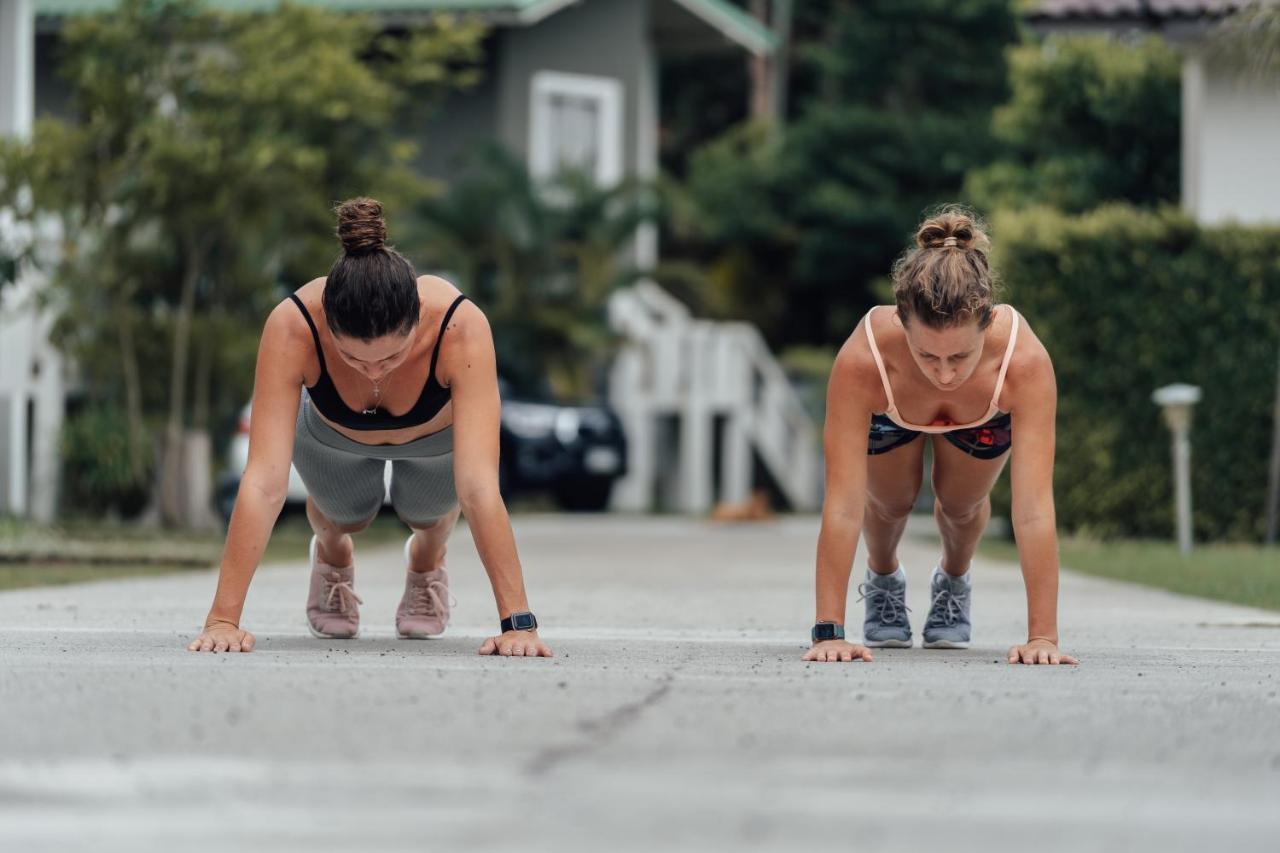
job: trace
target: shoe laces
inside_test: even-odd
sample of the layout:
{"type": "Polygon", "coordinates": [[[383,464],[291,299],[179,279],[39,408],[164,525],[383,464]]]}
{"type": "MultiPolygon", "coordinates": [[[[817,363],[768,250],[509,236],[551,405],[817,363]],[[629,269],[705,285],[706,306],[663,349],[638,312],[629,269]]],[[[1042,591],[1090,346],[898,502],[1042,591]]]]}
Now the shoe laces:
{"type": "Polygon", "coordinates": [[[325,609],[331,612],[335,611],[344,614],[359,604],[363,604],[362,599],[355,593],[350,580],[341,580],[341,574],[333,572],[323,578],[324,586],[322,591],[325,601],[325,609]]]}
{"type": "Polygon", "coordinates": [[[430,616],[442,615],[446,607],[444,603],[446,596],[449,600],[449,607],[457,603],[449,594],[447,584],[441,580],[433,579],[422,585],[410,585],[408,591],[408,598],[407,613],[411,615],[430,616]]]}
{"type": "Polygon", "coordinates": [[[881,622],[891,624],[896,624],[910,611],[905,602],[905,587],[897,589],[889,589],[861,582],[857,588],[860,596],[858,602],[865,600],[876,610],[877,615],[881,622]]]}
{"type": "Polygon", "coordinates": [[[964,615],[963,606],[968,597],[968,591],[956,594],[949,583],[943,584],[933,596],[929,621],[933,623],[941,622],[947,626],[951,626],[964,615]]]}

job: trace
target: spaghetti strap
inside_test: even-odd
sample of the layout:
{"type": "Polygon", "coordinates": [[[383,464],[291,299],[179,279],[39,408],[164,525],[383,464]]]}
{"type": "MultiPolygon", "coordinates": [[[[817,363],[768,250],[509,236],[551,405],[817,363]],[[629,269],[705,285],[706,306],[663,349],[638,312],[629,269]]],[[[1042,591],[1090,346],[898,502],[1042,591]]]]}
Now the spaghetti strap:
{"type": "Polygon", "coordinates": [[[452,303],[447,310],[441,323],[437,338],[433,350],[428,376],[430,380],[435,380],[437,363],[442,340],[448,324],[453,314],[463,301],[467,300],[466,294],[460,294],[452,303]]]}
{"type": "Polygon", "coordinates": [[[882,384],[887,397],[887,412],[892,412],[896,410],[891,388],[883,361],[877,345],[872,326],[872,315],[877,305],[867,312],[864,321],[869,347],[882,380],[882,384]]]}
{"type": "Polygon", "coordinates": [[[291,293],[289,297],[296,305],[305,319],[311,331],[313,337],[315,348],[318,358],[322,376],[327,373],[326,363],[316,325],[300,298],[295,293],[291,293]]]}
{"type": "Polygon", "coordinates": [[[1011,327],[1009,340],[998,376],[990,407],[991,411],[997,408],[1002,388],[1015,346],[1019,327],[1019,314],[1010,304],[1009,308],[1011,315],[1011,327]]]}

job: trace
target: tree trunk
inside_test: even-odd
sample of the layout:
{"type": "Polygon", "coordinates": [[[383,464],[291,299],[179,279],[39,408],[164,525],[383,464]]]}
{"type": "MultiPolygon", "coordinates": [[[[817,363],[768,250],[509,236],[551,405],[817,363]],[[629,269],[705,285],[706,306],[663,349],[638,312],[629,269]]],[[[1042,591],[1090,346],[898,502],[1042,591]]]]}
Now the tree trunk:
{"type": "Polygon", "coordinates": [[[1273,433],[1269,477],[1266,517],[1266,527],[1265,542],[1269,545],[1275,545],[1280,531],[1280,369],[1278,369],[1273,414],[1273,433]]]}
{"type": "Polygon", "coordinates": [[[790,46],[794,7],[794,0],[774,0],[773,19],[772,29],[778,41],[778,46],[772,62],[772,110],[779,133],[786,123],[788,104],[787,96],[789,83],[790,46]]]}
{"type": "Polygon", "coordinates": [[[194,311],[195,291],[201,272],[199,251],[189,247],[184,271],[180,301],[174,324],[168,420],[166,426],[164,444],[164,458],[161,477],[161,517],[166,527],[178,527],[185,523],[183,508],[186,504],[182,492],[185,484],[182,470],[183,418],[185,411],[188,365],[191,340],[191,324],[194,311]]]}
{"type": "Polygon", "coordinates": [[[140,482],[146,471],[146,461],[147,447],[141,395],[141,383],[134,340],[132,312],[127,304],[128,296],[127,292],[122,297],[125,303],[121,310],[118,325],[122,376],[124,380],[126,412],[129,433],[128,443],[130,470],[134,477],[140,482]]]}
{"type": "MultiPolygon", "coordinates": [[[[748,67],[750,79],[749,115],[752,120],[773,120],[773,97],[771,86],[773,82],[771,58],[752,54],[748,58],[748,67]]],[[[750,14],[766,27],[770,27],[769,14],[769,0],[751,0],[749,8],[750,14]]]]}
{"type": "Polygon", "coordinates": [[[196,360],[194,374],[194,388],[191,423],[195,430],[208,431],[211,390],[212,354],[212,341],[214,337],[210,325],[213,321],[213,310],[210,309],[205,326],[201,329],[196,341],[196,360]]]}

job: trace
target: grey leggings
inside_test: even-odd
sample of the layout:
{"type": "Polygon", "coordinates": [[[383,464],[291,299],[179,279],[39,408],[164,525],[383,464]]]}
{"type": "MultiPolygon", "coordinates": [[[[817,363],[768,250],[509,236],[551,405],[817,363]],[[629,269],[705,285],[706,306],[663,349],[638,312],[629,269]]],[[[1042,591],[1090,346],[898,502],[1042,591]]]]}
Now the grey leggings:
{"type": "Polygon", "coordinates": [[[411,525],[428,525],[451,511],[458,504],[453,473],[452,426],[402,445],[366,445],[353,440],[335,430],[318,415],[304,393],[296,423],[293,463],[315,504],[326,517],[339,524],[356,525],[372,519],[381,507],[385,493],[385,466],[391,461],[390,500],[400,519],[411,525]]]}

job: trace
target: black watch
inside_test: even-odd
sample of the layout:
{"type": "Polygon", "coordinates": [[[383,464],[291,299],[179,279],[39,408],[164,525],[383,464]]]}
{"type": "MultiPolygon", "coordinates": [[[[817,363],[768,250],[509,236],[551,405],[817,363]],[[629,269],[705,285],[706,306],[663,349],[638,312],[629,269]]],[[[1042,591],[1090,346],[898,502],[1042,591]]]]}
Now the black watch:
{"type": "Polygon", "coordinates": [[[514,612],[508,617],[501,620],[500,626],[503,633],[511,631],[530,631],[535,630],[538,626],[537,620],[533,613],[526,611],[521,612],[514,612]]]}
{"type": "Polygon", "coordinates": [[[838,623],[829,621],[815,623],[811,631],[812,642],[815,643],[831,640],[843,640],[845,636],[844,626],[838,623]]]}

